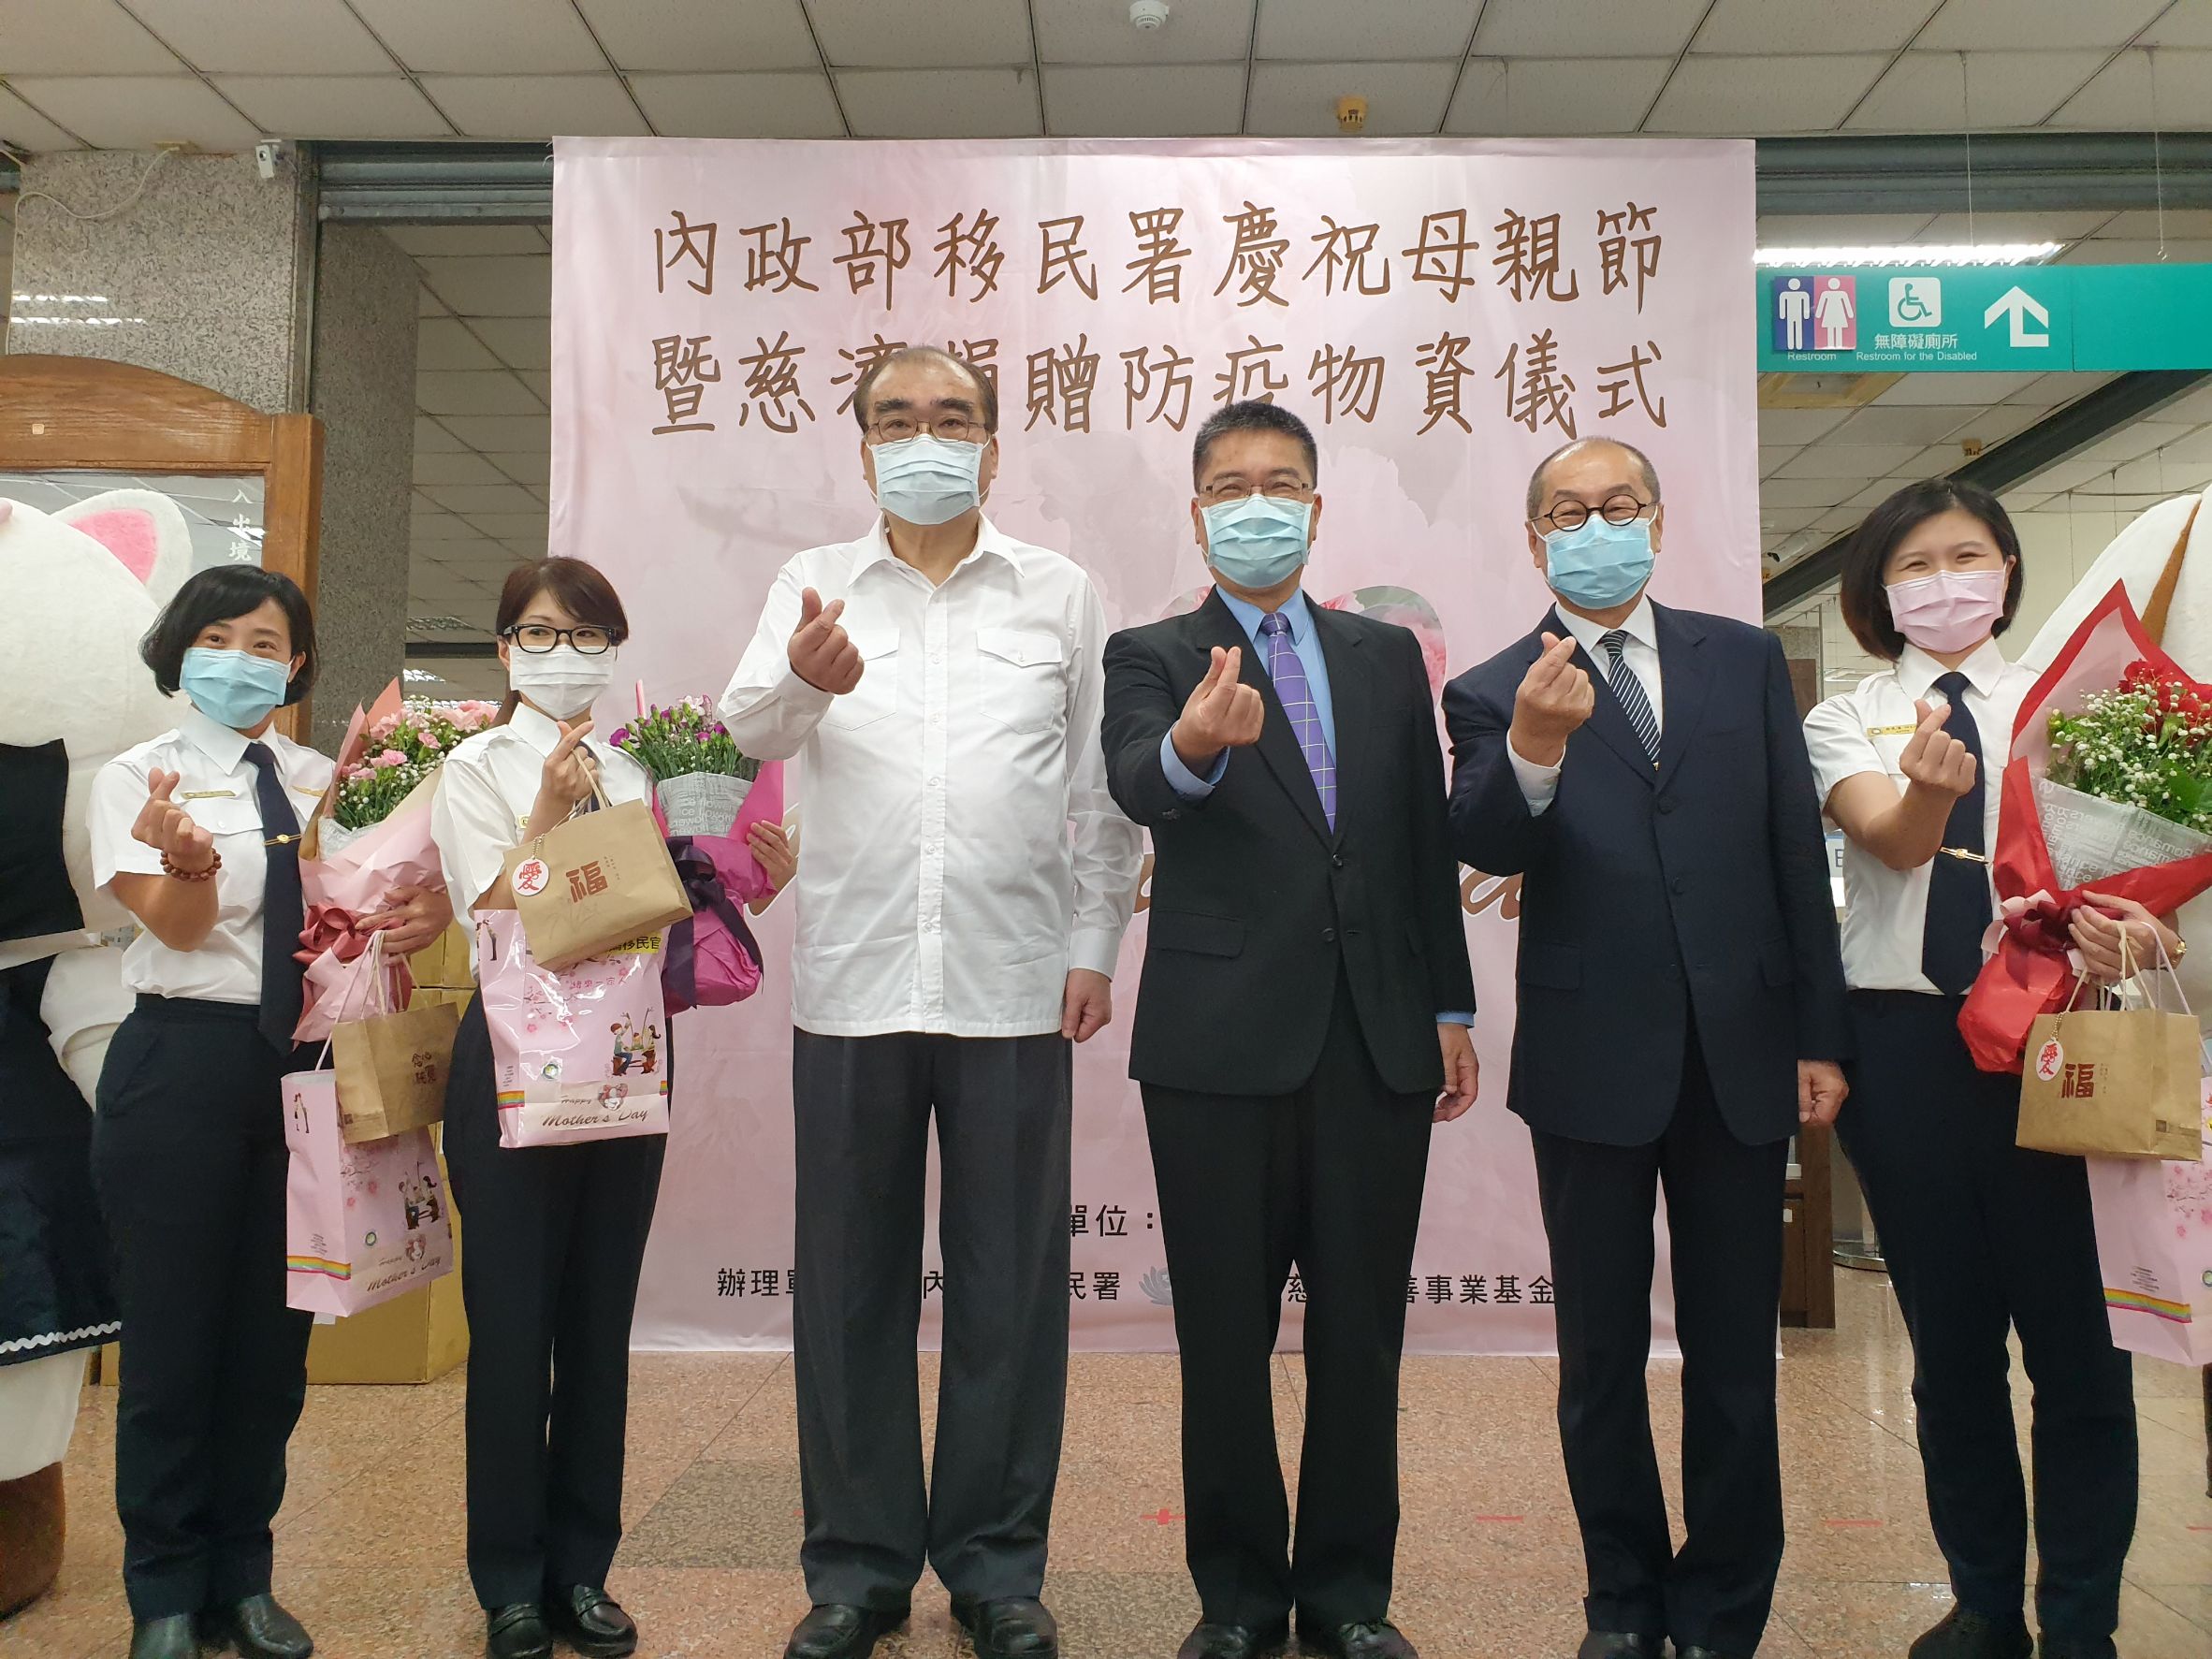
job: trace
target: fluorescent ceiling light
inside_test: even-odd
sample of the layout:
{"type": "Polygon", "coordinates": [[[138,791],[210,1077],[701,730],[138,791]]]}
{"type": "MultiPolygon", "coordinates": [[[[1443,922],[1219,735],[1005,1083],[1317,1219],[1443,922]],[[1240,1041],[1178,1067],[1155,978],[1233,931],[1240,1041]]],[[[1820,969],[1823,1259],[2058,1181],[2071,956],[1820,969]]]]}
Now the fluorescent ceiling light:
{"type": "Polygon", "coordinates": [[[1754,264],[1766,268],[1843,266],[1941,266],[2009,265],[2041,262],[2059,253],[2064,244],[2054,241],[1976,244],[1901,244],[1761,248],[1754,252],[1754,264]]]}

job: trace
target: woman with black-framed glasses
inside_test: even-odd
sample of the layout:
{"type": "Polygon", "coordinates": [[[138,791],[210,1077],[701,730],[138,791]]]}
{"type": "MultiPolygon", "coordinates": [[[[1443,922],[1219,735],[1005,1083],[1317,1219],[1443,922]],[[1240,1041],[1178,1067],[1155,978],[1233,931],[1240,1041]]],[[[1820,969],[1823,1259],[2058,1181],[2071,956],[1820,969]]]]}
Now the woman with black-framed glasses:
{"type": "MultiPolygon", "coordinates": [[[[557,1633],[579,1654],[627,1655],[636,1647],[635,1626],[604,1588],[620,1533],[630,1333],[642,1259],[657,1197],[666,1138],[648,1136],[546,1147],[501,1147],[490,1036],[479,997],[463,1016],[449,1074],[444,1138],[453,1197],[467,1233],[461,1286],[472,1334],[466,1408],[469,1573],[487,1619],[490,1659],[542,1659],[557,1633]]],[[[634,759],[591,736],[590,706],[608,687],[628,625],[618,595],[595,567],[559,557],[517,568],[505,581],[495,623],[511,690],[496,724],[462,742],[444,764],[432,813],[433,831],[456,909],[479,910],[505,888],[505,854],[603,797],[610,804],[647,799],[651,780],[634,759]]]]}

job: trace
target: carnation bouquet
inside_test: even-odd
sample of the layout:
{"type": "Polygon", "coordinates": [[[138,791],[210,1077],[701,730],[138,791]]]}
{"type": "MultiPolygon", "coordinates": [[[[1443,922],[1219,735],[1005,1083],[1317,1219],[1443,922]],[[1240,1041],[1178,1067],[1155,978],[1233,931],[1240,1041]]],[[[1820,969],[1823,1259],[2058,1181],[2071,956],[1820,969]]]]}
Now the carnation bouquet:
{"type": "Polygon", "coordinates": [[[638,718],[611,735],[611,744],[636,759],[654,779],[656,799],[671,836],[728,836],[761,763],[742,754],[723,725],[713,717],[704,698],[690,696],[665,708],[646,706],[640,687],[638,718]]]}
{"type": "Polygon", "coordinates": [[[443,705],[412,698],[365,727],[358,757],[342,769],[329,820],[323,832],[322,851],[335,852],[389,816],[432,773],[456,745],[493,722],[497,706],[482,701],[443,705]]]}
{"type": "Polygon", "coordinates": [[[2212,886],[2212,693],[2187,677],[2147,634],[2117,584],[2079,627],[2022,703],[2003,779],[1992,877],[2002,912],[1984,944],[1990,954],[1967,998],[1958,1024],[1979,1068],[1991,1071],[2018,1071],[2029,1030],[2036,1017],[2072,1005],[2079,965],[2070,959],[2070,924],[2088,887],[2165,915],[2212,886]]]}

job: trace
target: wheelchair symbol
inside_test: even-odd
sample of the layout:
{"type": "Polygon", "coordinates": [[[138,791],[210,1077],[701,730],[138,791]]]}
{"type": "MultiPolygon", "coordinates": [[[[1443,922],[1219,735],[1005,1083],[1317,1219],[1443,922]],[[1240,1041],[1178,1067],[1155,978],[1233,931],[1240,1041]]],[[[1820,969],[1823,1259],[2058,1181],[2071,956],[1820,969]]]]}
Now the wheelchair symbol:
{"type": "Polygon", "coordinates": [[[1929,328],[1940,325],[1942,320],[1942,291],[1940,279],[1931,277],[1892,278],[1889,283],[1889,302],[1890,321],[1893,327],[1929,328]]]}

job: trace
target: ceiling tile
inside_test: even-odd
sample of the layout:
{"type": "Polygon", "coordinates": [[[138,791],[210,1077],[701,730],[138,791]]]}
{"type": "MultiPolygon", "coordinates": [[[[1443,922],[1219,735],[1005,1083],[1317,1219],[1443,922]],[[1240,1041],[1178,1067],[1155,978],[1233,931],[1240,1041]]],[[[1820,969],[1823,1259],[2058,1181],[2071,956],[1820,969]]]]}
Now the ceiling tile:
{"type": "Polygon", "coordinates": [[[1446,132],[1460,136],[1580,135],[1633,131],[1665,81],[1674,60],[1667,57],[1619,58],[1477,58],[1466,63],[1446,122],[1446,132]]]}
{"type": "MultiPolygon", "coordinates": [[[[462,538],[473,538],[478,533],[457,515],[442,509],[434,512],[415,514],[410,519],[410,537],[413,542],[447,542],[462,538]]],[[[418,490],[418,500],[428,500],[418,490]]]]}
{"type": "Polygon", "coordinates": [[[385,227],[385,234],[409,254],[419,256],[483,256],[505,255],[545,255],[546,245],[533,225],[439,224],[435,225],[392,225],[385,227]]]}
{"type": "Polygon", "coordinates": [[[875,69],[839,70],[836,77],[840,101],[855,137],[977,138],[1041,136],[1037,93],[1031,71],[1026,68],[875,69]]]}
{"type": "Polygon", "coordinates": [[[473,513],[468,515],[470,521],[485,533],[506,545],[508,551],[519,546],[530,549],[533,554],[542,554],[546,541],[549,521],[542,504],[533,502],[537,511],[507,513],[473,513]]]}
{"type": "MultiPolygon", "coordinates": [[[[415,422],[415,446],[416,453],[438,451],[458,451],[467,446],[434,419],[418,415],[415,422]]],[[[426,505],[418,500],[417,505],[426,505]]]]}
{"type": "Polygon", "coordinates": [[[1761,248],[1792,248],[1877,245],[1915,240],[1929,223],[1931,216],[1924,213],[1903,214],[1817,215],[1760,215],[1755,226],[1756,245],[1761,248]]]}
{"type": "Polygon", "coordinates": [[[2137,44],[2147,46],[2212,48],[2212,7],[2200,4],[2176,4],[2138,37],[2137,44]]]}
{"type": "Polygon", "coordinates": [[[434,501],[451,512],[472,517],[481,514],[509,513],[531,514],[539,511],[541,504],[523,487],[510,483],[478,486],[433,487],[424,491],[434,501]]]}
{"type": "Polygon", "coordinates": [[[2009,403],[2031,403],[2045,410],[2055,410],[2105,386],[2115,376],[2096,371],[2059,371],[2040,375],[2032,386],[2001,400],[2009,403]]]}
{"type": "Polygon", "coordinates": [[[1842,477],[1858,479],[1882,477],[1912,462],[1923,446],[1913,444],[1844,445],[1825,442],[1808,446],[1783,469],[1781,477],[1792,479],[1817,479],[1842,477]]]}
{"type": "Polygon", "coordinates": [[[2154,106],[2162,123],[2171,127],[2202,120],[2204,111],[2212,108],[2212,51],[2163,50],[2155,53],[2140,51],[2125,51],[2052,116],[2051,125],[2104,130],[2145,130],[2150,126],[2154,106]],[[2152,65],[2155,58],[2155,101],[2152,65]]]}
{"type": "Polygon", "coordinates": [[[1171,137],[1237,133],[1243,114],[1245,65],[1235,63],[1135,66],[1047,65],[1042,73],[1047,130],[1054,137],[1171,137]]]}
{"type": "Polygon", "coordinates": [[[2162,245],[2154,237],[2140,240],[2096,238],[2076,243],[2053,262],[2063,264],[2123,264],[2161,262],[2200,263],[2212,262],[2212,240],[2176,239],[2171,236],[2162,245]]]}
{"type": "Polygon", "coordinates": [[[1691,56],[1679,65],[1643,129],[1652,133],[1764,135],[1832,130],[1890,61],[1881,54],[1840,54],[1816,58],[1691,56]]]}
{"type": "Polygon", "coordinates": [[[2075,211],[2017,211],[1938,214],[1917,233],[1904,240],[1944,245],[2040,241],[2069,242],[2092,235],[2115,217],[2103,209],[2075,211]]]}
{"type": "Polygon", "coordinates": [[[512,481],[488,460],[473,451],[417,453],[414,458],[413,482],[418,486],[470,486],[495,485],[512,481]]]}
{"type": "Polygon", "coordinates": [[[742,4],[702,4],[700,0],[577,0],[608,56],[622,70],[721,71],[820,68],[820,61],[799,0],[742,0],[742,4]]]}
{"type": "Polygon", "coordinates": [[[648,128],[616,76],[604,73],[555,76],[424,76],[425,88],[464,136],[490,138],[546,139],[558,135],[644,136],[648,128]]]}
{"type": "Polygon", "coordinates": [[[471,320],[472,330],[501,360],[512,368],[538,371],[549,370],[551,361],[549,320],[539,318],[486,318],[471,320]]]}
{"type": "Polygon", "coordinates": [[[1906,374],[1878,395],[1874,401],[1879,404],[1970,404],[1986,405],[2004,400],[2035,386],[2045,377],[2034,371],[1973,371],[1906,374]]]}
{"type": "Polygon", "coordinates": [[[639,74],[631,77],[632,87],[660,134],[672,137],[712,138],[835,138],[847,136],[828,79],[817,69],[810,72],[639,74]]]}
{"type": "Polygon", "coordinates": [[[1244,60],[1252,35],[1254,0],[1210,0],[1173,7],[1168,22],[1157,30],[1138,30],[1128,22],[1127,7],[1096,0],[1031,0],[1040,54],[1044,63],[1099,65],[1244,60]]]}
{"type": "Polygon", "coordinates": [[[541,406],[549,407],[551,400],[551,377],[549,372],[528,371],[516,371],[516,376],[537,399],[541,406]]]}
{"type": "Polygon", "coordinates": [[[409,68],[421,72],[472,74],[555,74],[605,69],[606,62],[569,0],[349,0],[356,10],[409,68]]]}
{"type": "Polygon", "coordinates": [[[503,369],[486,371],[418,371],[416,378],[416,401],[419,411],[432,415],[527,415],[542,410],[546,404],[513,374],[503,369]]]}
{"type": "Polygon", "coordinates": [[[2096,461],[2108,467],[2135,459],[2165,444],[2188,437],[2192,429],[2187,426],[2156,421],[2140,421],[2116,429],[2105,435],[2081,453],[2077,458],[2096,461]]]}
{"type": "Polygon", "coordinates": [[[540,450],[550,451],[550,415],[531,416],[456,416],[445,419],[442,424],[470,447],[483,452],[540,450]]]}
{"type": "Polygon", "coordinates": [[[397,74],[375,76],[217,77],[219,89],[269,133],[284,138],[404,139],[449,138],[455,129],[407,79],[397,74]]]}
{"type": "Polygon", "coordinates": [[[485,457],[506,476],[517,483],[544,487],[549,483],[550,456],[546,451],[534,452],[497,453],[485,457]]]}
{"type": "Polygon", "coordinates": [[[436,318],[423,320],[418,327],[416,359],[417,372],[496,370],[502,366],[499,358],[478,340],[467,326],[455,319],[436,318]]]}
{"type": "Polygon", "coordinates": [[[2044,412],[2030,406],[2000,404],[1977,411],[1945,438],[1952,443],[1973,439],[1991,446],[2015,437],[2041,419],[2044,412]]]}
{"type": "Polygon", "coordinates": [[[63,129],[6,88],[0,86],[0,141],[31,154],[79,148],[78,141],[63,129]]]}
{"type": "Polygon", "coordinates": [[[1929,444],[1947,438],[1979,412],[1958,405],[1870,405],[1854,414],[1823,439],[1824,444],[1841,445],[1886,444],[1929,444]]]}
{"type": "Polygon", "coordinates": [[[2122,211],[2111,216],[2096,234],[2101,238],[2155,240],[2162,233],[2168,239],[2212,239],[2212,210],[2168,209],[2162,215],[2153,209],[2122,211]]]}
{"type": "Polygon", "coordinates": [[[1833,429],[1845,416],[1847,411],[1837,409],[1790,409],[1762,408],[1757,411],[1758,434],[1761,444],[1805,444],[1814,442],[1833,429]]]}
{"type": "Polygon", "coordinates": [[[1477,0],[1364,0],[1353,7],[1337,0],[1266,0],[1261,6],[1253,51],[1258,58],[1329,63],[1357,61],[1408,61],[1448,57],[1457,62],[1465,53],[1481,7],[1477,0]]]}
{"type": "Polygon", "coordinates": [[[463,316],[530,317],[549,315],[550,255],[473,258],[423,258],[419,263],[427,284],[452,311],[463,316]]]}
{"type": "Polygon", "coordinates": [[[1947,0],[1914,44],[1921,49],[1940,51],[1973,51],[2011,47],[2046,49],[2123,45],[2165,7],[2169,0],[1947,0]]]}
{"type": "Polygon", "coordinates": [[[1969,113],[1975,131],[2039,125],[2100,68],[2107,53],[2092,51],[1945,53],[1915,51],[1903,54],[1875,85],[1848,121],[1847,129],[1895,132],[1959,130],[1969,113]]]}
{"type": "Polygon", "coordinates": [[[176,56],[112,0],[79,0],[69,5],[51,0],[0,0],[0,67],[8,76],[101,74],[105,75],[173,74],[182,68],[176,56]]]}
{"type": "Polygon", "coordinates": [[[1532,57],[1588,56],[1631,57],[1679,53],[1710,4],[1710,0],[1641,0],[1640,4],[1623,5],[1618,0],[1488,0],[1473,47],[1480,56],[1532,57]]]}
{"type": "Polygon", "coordinates": [[[1821,509],[1817,507],[1787,507],[1763,505],[1760,514],[1760,524],[1762,531],[1787,532],[1802,530],[1814,522],[1820,515],[1821,509]]]}
{"type": "Polygon", "coordinates": [[[1758,489],[1762,513],[1769,506],[1783,508],[1801,507],[1830,508],[1858,488],[1851,479],[1794,477],[1763,480],[1758,489]]]}
{"type": "Polygon", "coordinates": [[[1244,131],[1257,136],[1337,136],[1335,104],[1339,95],[1357,95],[1368,99],[1367,137],[1433,135],[1442,123],[1460,65],[1455,62],[1342,65],[1264,63],[1254,65],[1244,131]]]}
{"type": "Polygon", "coordinates": [[[1928,19],[1935,0],[1853,0],[1846,6],[1832,0],[1718,0],[1697,32],[1692,50],[1699,53],[1807,54],[1861,51],[1894,51],[1905,46],[1928,19]]]}
{"type": "Polygon", "coordinates": [[[1770,476],[1799,453],[1797,446],[1760,444],[1757,450],[1757,466],[1759,477],[1770,476]]]}
{"type": "Polygon", "coordinates": [[[148,149],[168,142],[191,144],[211,152],[233,152],[250,147],[262,135],[203,82],[187,75],[153,77],[10,78],[23,98],[96,148],[148,149]]]}
{"type": "Polygon", "coordinates": [[[129,0],[132,12],[188,63],[202,72],[262,75],[387,73],[395,69],[392,60],[342,0],[129,0]]]}
{"type": "Polygon", "coordinates": [[[417,288],[418,315],[426,316],[447,314],[447,309],[426,284],[417,288]]]}
{"type": "MultiPolygon", "coordinates": [[[[1026,0],[930,0],[930,4],[884,5],[881,0],[810,0],[809,11],[821,47],[833,66],[904,68],[1030,65],[1033,55],[1026,0]]],[[[847,105],[857,132],[860,119],[847,105]]],[[[948,94],[948,101],[958,102],[958,94],[948,94]]]]}

